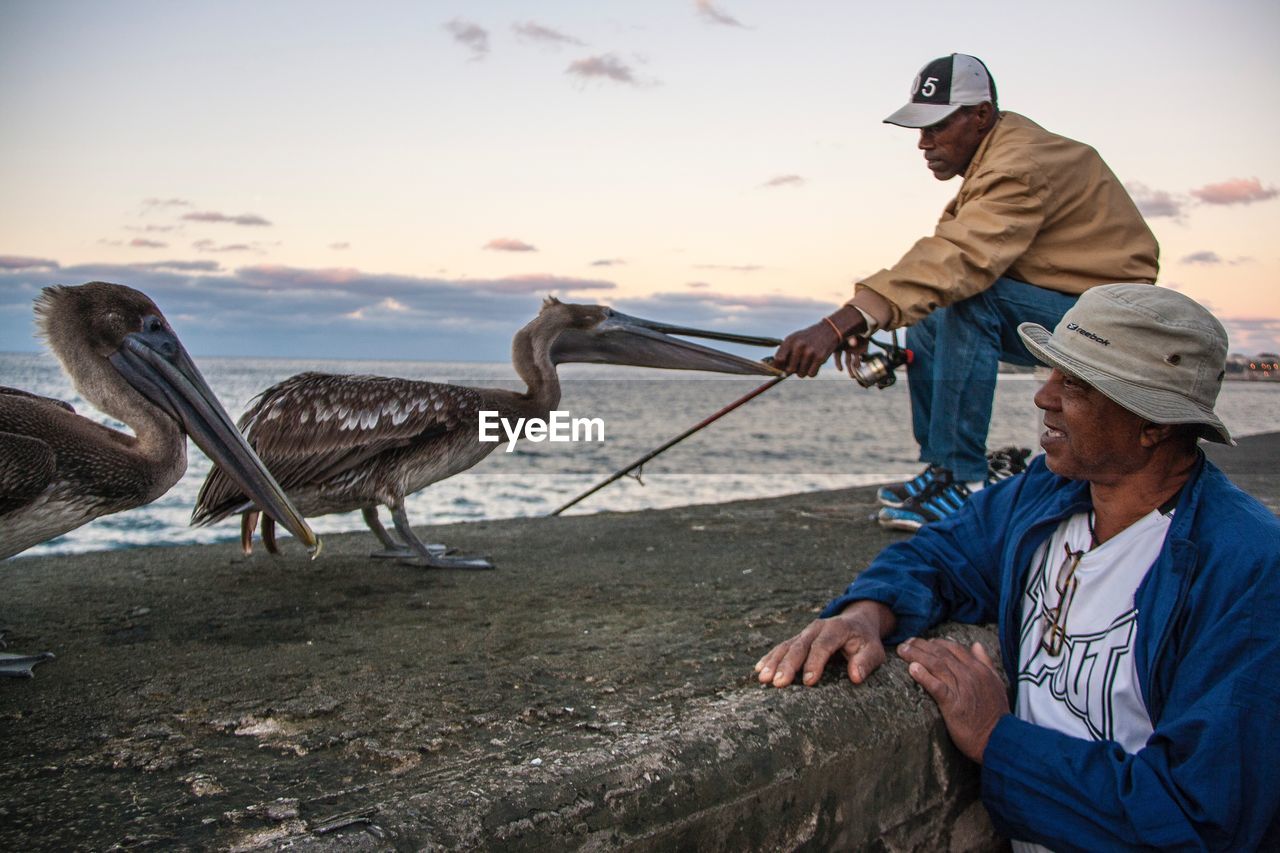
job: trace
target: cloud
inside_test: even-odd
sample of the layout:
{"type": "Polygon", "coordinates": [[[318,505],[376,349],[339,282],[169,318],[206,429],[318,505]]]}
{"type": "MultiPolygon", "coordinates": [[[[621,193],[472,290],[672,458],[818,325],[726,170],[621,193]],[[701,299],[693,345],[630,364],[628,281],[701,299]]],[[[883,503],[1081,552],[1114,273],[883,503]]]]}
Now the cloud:
{"type": "Polygon", "coordinates": [[[129,246],[135,248],[167,248],[168,244],[164,242],[141,238],[134,238],[129,242],[129,246]]]}
{"type": "Polygon", "coordinates": [[[610,282],[559,276],[547,273],[541,274],[524,274],[486,281],[478,286],[490,292],[510,294],[542,294],[550,291],[563,292],[580,292],[610,290],[616,289],[616,284],[610,282]]]}
{"type": "Polygon", "coordinates": [[[1254,260],[1246,255],[1228,259],[1220,256],[1215,252],[1208,250],[1201,250],[1185,256],[1180,259],[1182,263],[1212,265],[1224,264],[1234,266],[1250,263],[1254,260]]]}
{"type": "Polygon", "coordinates": [[[450,32],[456,42],[466,47],[471,52],[473,61],[483,60],[489,54],[489,35],[487,30],[475,23],[461,19],[455,19],[443,25],[445,29],[450,32]]]}
{"type": "Polygon", "coordinates": [[[12,255],[0,255],[0,271],[7,270],[30,270],[43,269],[54,270],[59,268],[59,263],[54,260],[12,255]]]}
{"type": "Polygon", "coordinates": [[[625,260],[617,258],[612,259],[600,259],[590,262],[590,266],[597,267],[606,267],[620,265],[625,265],[625,260]]]}
{"type": "Polygon", "coordinates": [[[143,199],[142,204],[146,209],[174,207],[187,207],[191,206],[191,202],[187,200],[178,198],[171,198],[165,199],[152,197],[143,199]]]}
{"type": "MultiPolygon", "coordinates": [[[[31,307],[41,287],[98,280],[128,284],[150,295],[174,324],[185,346],[196,355],[249,355],[328,359],[411,359],[507,361],[513,334],[536,314],[542,297],[551,292],[581,301],[605,300],[630,314],[696,327],[777,337],[809,324],[832,308],[828,301],[784,295],[732,296],[697,287],[630,300],[607,300],[617,285],[607,280],[534,273],[510,277],[449,279],[373,273],[351,268],[310,269],[261,263],[223,272],[211,261],[162,261],[144,264],[81,264],[62,267],[56,261],[0,256],[0,337],[10,348],[39,346],[32,334],[31,307]]],[[[743,350],[758,357],[759,350],[743,350]]]]}
{"type": "Polygon", "coordinates": [[[351,268],[309,269],[259,263],[219,274],[213,262],[171,262],[156,264],[83,264],[60,268],[55,262],[23,259],[0,267],[0,337],[10,349],[38,345],[31,335],[31,305],[42,286],[104,280],[130,285],[150,295],[173,322],[186,347],[195,355],[231,354],[310,358],[458,359],[504,361],[509,357],[511,336],[536,314],[545,294],[606,293],[617,287],[613,282],[545,274],[479,279],[449,279],[378,274],[351,268]],[[200,264],[200,268],[179,268],[178,263],[200,264]]]}
{"type": "Polygon", "coordinates": [[[1191,194],[1204,203],[1219,205],[1249,204],[1274,198],[1280,194],[1280,189],[1273,187],[1264,188],[1258,178],[1246,179],[1237,178],[1191,190],[1191,194]]]}
{"type": "Polygon", "coordinates": [[[710,287],[710,283],[703,281],[692,281],[686,283],[685,287],[692,289],[702,289],[710,287]]]}
{"type": "Polygon", "coordinates": [[[359,308],[347,313],[345,317],[356,320],[373,320],[381,316],[385,318],[388,315],[400,315],[411,313],[411,309],[407,305],[394,298],[388,297],[372,306],[359,308]]]}
{"type": "Polygon", "coordinates": [[[629,85],[640,85],[631,68],[612,54],[603,54],[573,61],[564,72],[585,79],[602,78],[629,85]]]}
{"type": "Polygon", "coordinates": [[[483,248],[487,250],[509,252],[536,252],[537,250],[535,246],[520,240],[511,238],[494,238],[485,244],[483,248]]]}
{"type": "Polygon", "coordinates": [[[351,244],[348,242],[333,242],[335,243],[330,243],[328,247],[333,250],[344,250],[349,249],[351,244]]]}
{"type": "Polygon", "coordinates": [[[1173,218],[1181,218],[1185,203],[1166,191],[1152,189],[1139,182],[1129,182],[1124,185],[1141,213],[1148,218],[1168,217],[1173,218]]]}
{"type": "Polygon", "coordinates": [[[695,5],[698,13],[707,22],[720,25],[739,27],[745,26],[728,14],[720,10],[709,0],[695,0],[695,5]]]}
{"type": "Polygon", "coordinates": [[[233,216],[214,211],[191,212],[182,216],[181,220],[211,223],[228,223],[243,226],[272,226],[271,222],[256,214],[242,214],[233,216]]]}
{"type": "MultiPolygon", "coordinates": [[[[261,263],[220,273],[213,261],[122,264],[93,263],[61,267],[55,261],[0,255],[0,338],[10,348],[39,346],[31,334],[31,305],[42,286],[104,280],[128,284],[150,295],[173,322],[186,347],[195,355],[251,355],[319,359],[421,359],[506,361],[513,334],[536,314],[543,295],[583,293],[577,301],[597,301],[616,289],[614,282],[544,273],[497,278],[451,279],[373,273],[353,268],[311,269],[261,263]]],[[[709,292],[693,283],[688,290],[607,302],[628,313],[682,325],[779,337],[813,322],[833,307],[829,301],[778,294],[737,295],[709,292]]]]}
{"type": "Polygon", "coordinates": [[[581,46],[586,45],[583,41],[555,30],[530,21],[514,24],[513,29],[520,38],[552,45],[570,45],[581,46]]]}
{"type": "Polygon", "coordinates": [[[172,225],[162,225],[150,224],[145,226],[125,226],[125,230],[146,233],[165,233],[174,231],[177,227],[172,225]]]}
{"type": "Polygon", "coordinates": [[[1280,318],[1232,317],[1220,317],[1221,321],[1228,332],[1230,351],[1253,355],[1265,352],[1280,352],[1280,318]]]}
{"type": "Polygon", "coordinates": [[[164,270],[194,272],[216,272],[221,269],[221,263],[212,260],[194,261],[170,260],[133,265],[136,268],[146,270],[164,270]]]}
{"type": "MultiPolygon", "coordinates": [[[[644,317],[706,329],[780,338],[799,328],[805,327],[833,309],[829,301],[778,294],[738,295],[706,292],[700,289],[695,292],[663,292],[644,298],[619,300],[617,307],[625,312],[644,317]]],[[[759,350],[746,350],[758,356],[759,350]]]]}
{"type": "Polygon", "coordinates": [[[205,239],[193,242],[192,247],[198,251],[213,253],[263,251],[254,245],[242,243],[224,244],[220,245],[211,240],[205,239]]]}
{"type": "Polygon", "coordinates": [[[730,265],[708,264],[696,264],[693,268],[705,270],[713,270],[746,273],[753,273],[765,268],[758,265],[730,265]]]}
{"type": "Polygon", "coordinates": [[[768,188],[791,186],[801,186],[805,184],[805,179],[799,175],[791,174],[787,174],[774,177],[764,183],[761,187],[768,188]]]}

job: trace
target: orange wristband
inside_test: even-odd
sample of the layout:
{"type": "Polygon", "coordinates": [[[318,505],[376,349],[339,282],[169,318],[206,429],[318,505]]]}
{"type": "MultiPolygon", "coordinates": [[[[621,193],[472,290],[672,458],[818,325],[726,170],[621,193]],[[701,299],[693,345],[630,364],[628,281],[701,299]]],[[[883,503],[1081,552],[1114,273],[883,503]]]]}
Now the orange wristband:
{"type": "Polygon", "coordinates": [[[837,337],[838,345],[843,345],[845,341],[845,336],[840,331],[836,325],[831,319],[830,317],[824,317],[825,322],[830,326],[837,337]]]}

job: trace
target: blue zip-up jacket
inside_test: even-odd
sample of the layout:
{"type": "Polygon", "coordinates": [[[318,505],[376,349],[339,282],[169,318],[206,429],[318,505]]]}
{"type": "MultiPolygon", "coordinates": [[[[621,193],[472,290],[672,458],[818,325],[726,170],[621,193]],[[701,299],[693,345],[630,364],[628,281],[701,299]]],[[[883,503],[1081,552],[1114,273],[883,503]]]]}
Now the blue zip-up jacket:
{"type": "MultiPolygon", "coordinates": [[[[1136,673],[1154,731],[1144,748],[1131,755],[1113,741],[1087,741],[1005,715],[994,729],[983,756],[983,799],[1000,833],[1062,850],[1157,848],[1164,850],[1228,850],[1280,849],[1280,522],[1265,506],[1237,488],[1204,455],[1182,491],[1163,549],[1137,591],[1136,673]]],[[[1033,554],[1064,518],[1091,508],[1088,482],[1067,480],[1048,471],[1041,456],[1021,475],[977,492],[960,512],[886,549],[821,615],[833,616],[855,599],[872,599],[890,606],[897,618],[896,632],[885,642],[898,643],[947,619],[971,623],[998,622],[1001,655],[1015,698],[1021,599],[1033,554]]]]}

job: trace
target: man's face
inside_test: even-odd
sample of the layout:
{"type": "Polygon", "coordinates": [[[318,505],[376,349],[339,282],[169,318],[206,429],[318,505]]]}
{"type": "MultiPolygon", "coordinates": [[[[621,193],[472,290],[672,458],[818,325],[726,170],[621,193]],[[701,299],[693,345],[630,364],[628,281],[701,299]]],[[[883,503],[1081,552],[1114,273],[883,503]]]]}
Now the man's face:
{"type": "Polygon", "coordinates": [[[1054,368],[1049,378],[1035,395],[1035,404],[1044,411],[1040,443],[1045,452],[1047,467],[1059,476],[1101,484],[1114,483],[1125,475],[1141,468],[1143,464],[1142,437],[1146,420],[1122,407],[1085,382],[1054,368]]]}
{"type": "Polygon", "coordinates": [[[941,122],[921,129],[918,147],[923,151],[928,167],[939,181],[945,181],[963,173],[969,165],[985,134],[987,127],[986,120],[990,113],[989,104],[976,107],[962,107],[941,122]]]}

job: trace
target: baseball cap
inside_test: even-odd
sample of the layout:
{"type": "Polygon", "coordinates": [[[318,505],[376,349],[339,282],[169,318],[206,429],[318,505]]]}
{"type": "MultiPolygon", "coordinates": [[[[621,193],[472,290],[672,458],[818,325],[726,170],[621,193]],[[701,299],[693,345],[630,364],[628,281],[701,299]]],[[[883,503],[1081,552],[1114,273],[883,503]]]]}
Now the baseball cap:
{"type": "Polygon", "coordinates": [[[1110,284],[1090,287],[1064,315],[1052,333],[1036,323],[1022,323],[1017,330],[1031,353],[1039,360],[1084,381],[1127,410],[1155,424],[1202,424],[1201,436],[1214,442],[1236,444],[1213,409],[1225,374],[1228,339],[1222,324],[1201,304],[1173,290],[1149,284],[1110,284]]]}
{"type": "Polygon", "coordinates": [[[996,103],[994,83],[981,60],[970,55],[956,53],[933,60],[925,65],[916,76],[912,85],[910,102],[886,118],[883,122],[911,128],[928,127],[945,119],[961,107],[986,102],[996,103]]]}

